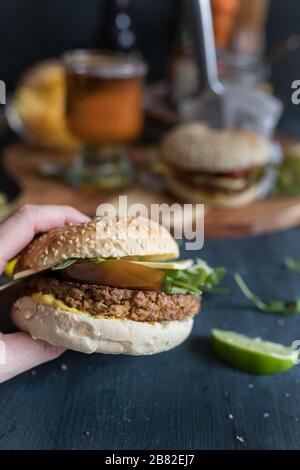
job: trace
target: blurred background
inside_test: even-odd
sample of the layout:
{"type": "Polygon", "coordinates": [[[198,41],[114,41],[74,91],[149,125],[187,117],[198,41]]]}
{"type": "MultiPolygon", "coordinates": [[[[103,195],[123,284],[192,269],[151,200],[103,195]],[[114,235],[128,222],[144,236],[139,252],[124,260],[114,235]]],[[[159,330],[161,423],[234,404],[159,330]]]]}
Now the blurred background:
{"type": "MultiPolygon", "coordinates": [[[[3,215],[13,207],[7,200],[15,206],[25,202],[53,202],[70,203],[92,214],[99,201],[113,199],[126,188],[133,201],[143,199],[148,203],[175,200],[164,185],[164,171],[158,148],[163,137],[173,128],[186,120],[186,106],[198,100],[203,90],[203,78],[189,1],[171,0],[58,0],[1,0],[0,35],[0,79],[6,83],[7,105],[1,107],[1,124],[3,215]],[[62,57],[65,51],[83,50],[111,51],[124,54],[130,64],[111,63],[111,57],[96,63],[90,56],[62,57]],[[103,94],[85,101],[82,97],[92,89],[97,91],[100,86],[103,94]],[[101,77],[101,84],[87,80],[93,75],[101,77]],[[86,76],[77,81],[75,75],[86,76]],[[138,110],[139,96],[142,104],[138,110]]],[[[269,127],[267,137],[281,145],[283,159],[278,169],[277,181],[273,193],[278,197],[300,195],[300,180],[298,167],[300,128],[300,107],[291,102],[292,82],[300,78],[300,3],[294,0],[211,0],[211,8],[219,78],[222,84],[262,93],[263,113],[273,116],[273,99],[280,104],[269,127]]],[[[260,128],[265,116],[257,116],[256,127],[260,128]]]]}

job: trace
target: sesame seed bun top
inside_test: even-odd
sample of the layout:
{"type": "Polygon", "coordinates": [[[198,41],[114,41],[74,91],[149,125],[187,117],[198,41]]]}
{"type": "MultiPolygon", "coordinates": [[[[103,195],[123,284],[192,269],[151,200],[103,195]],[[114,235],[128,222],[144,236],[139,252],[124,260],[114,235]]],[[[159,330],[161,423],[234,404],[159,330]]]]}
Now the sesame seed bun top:
{"type": "Polygon", "coordinates": [[[132,217],[120,217],[101,217],[93,219],[89,222],[76,225],[69,225],[52,230],[38,237],[25,248],[20,255],[14,272],[16,273],[30,269],[37,271],[44,270],[56,265],[70,258],[82,258],[82,259],[99,257],[104,258],[110,258],[130,256],[146,256],[155,259],[171,259],[179,256],[178,246],[173,238],[166,228],[151,220],[140,216],[132,217]]]}
{"type": "Polygon", "coordinates": [[[270,150],[268,141],[264,138],[246,129],[233,129],[217,130],[211,129],[201,123],[190,123],[178,126],[167,134],[162,143],[162,151],[165,161],[180,169],[187,171],[227,172],[246,169],[251,167],[262,166],[268,163],[270,159],[270,150]]]}

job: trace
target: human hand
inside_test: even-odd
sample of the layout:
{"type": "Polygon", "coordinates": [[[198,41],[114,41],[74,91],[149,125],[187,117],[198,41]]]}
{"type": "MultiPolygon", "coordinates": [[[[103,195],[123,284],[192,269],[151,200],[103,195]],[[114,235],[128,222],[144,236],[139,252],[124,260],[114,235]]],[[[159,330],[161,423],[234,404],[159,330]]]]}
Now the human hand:
{"type": "MultiPolygon", "coordinates": [[[[89,218],[71,207],[55,205],[25,205],[6,220],[0,224],[0,274],[3,272],[9,260],[15,257],[33,238],[38,233],[49,231],[49,230],[66,224],[84,222],[89,218]]],[[[64,349],[52,346],[45,342],[37,340],[33,340],[28,334],[21,332],[9,334],[4,334],[0,332],[0,383],[5,381],[24,371],[55,358],[63,353],[64,349]],[[5,353],[5,361],[1,360],[2,353],[5,353]]]]}

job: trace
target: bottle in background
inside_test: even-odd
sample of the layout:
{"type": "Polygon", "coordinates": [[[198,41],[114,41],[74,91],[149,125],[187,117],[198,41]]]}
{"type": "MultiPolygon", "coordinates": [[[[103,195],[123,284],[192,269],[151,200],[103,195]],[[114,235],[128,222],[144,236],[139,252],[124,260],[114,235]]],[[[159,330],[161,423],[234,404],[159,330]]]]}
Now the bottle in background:
{"type": "MultiPolygon", "coordinates": [[[[239,10],[240,4],[240,0],[211,0],[214,30],[215,36],[216,44],[218,48],[227,48],[229,43],[235,21],[239,10]]],[[[251,0],[247,2],[252,4],[251,0]]]]}
{"type": "Polygon", "coordinates": [[[219,62],[221,66],[221,75],[224,81],[240,85],[253,87],[263,84],[266,89],[265,83],[268,75],[268,69],[264,60],[265,36],[265,23],[268,4],[269,0],[239,0],[240,5],[227,49],[221,50],[219,54],[219,62]]]}
{"type": "Polygon", "coordinates": [[[131,0],[109,0],[108,2],[105,22],[106,26],[104,33],[105,43],[105,47],[111,50],[128,53],[129,52],[136,51],[137,45],[136,34],[133,22],[131,7],[131,0]]]}
{"type": "Polygon", "coordinates": [[[185,3],[184,0],[181,4],[180,13],[178,20],[178,24],[174,47],[169,66],[171,86],[171,97],[175,104],[183,99],[194,96],[197,94],[199,87],[199,72],[197,62],[196,63],[194,44],[187,23],[185,15],[185,3]]]}
{"type": "Polygon", "coordinates": [[[231,45],[233,50],[240,53],[249,54],[262,54],[265,46],[265,28],[266,16],[269,3],[269,0],[240,0],[240,5],[232,37],[231,45]]]}

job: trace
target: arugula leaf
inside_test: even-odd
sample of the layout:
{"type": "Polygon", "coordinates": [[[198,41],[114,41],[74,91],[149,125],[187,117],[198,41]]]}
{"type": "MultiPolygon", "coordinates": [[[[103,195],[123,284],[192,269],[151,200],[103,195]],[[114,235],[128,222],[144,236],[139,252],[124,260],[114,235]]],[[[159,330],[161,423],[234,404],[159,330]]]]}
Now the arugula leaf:
{"type": "MultiPolygon", "coordinates": [[[[55,271],[58,270],[62,270],[67,268],[75,263],[81,259],[79,258],[70,258],[66,260],[51,268],[51,270],[55,271]]],[[[99,257],[94,257],[96,258],[87,258],[87,260],[93,262],[97,264],[99,264],[107,260],[99,257]]]]}
{"type": "Polygon", "coordinates": [[[287,314],[300,313],[300,299],[296,299],[289,302],[274,299],[267,302],[265,302],[259,297],[252,292],[250,290],[245,283],[240,274],[235,274],[234,278],[237,284],[246,298],[252,302],[260,311],[272,313],[278,313],[287,314]]]}
{"type": "Polygon", "coordinates": [[[51,270],[55,271],[58,270],[62,270],[67,268],[72,265],[78,261],[78,258],[71,258],[66,260],[61,263],[57,264],[57,265],[52,267],[51,270]]]}
{"type": "MultiPolygon", "coordinates": [[[[106,261],[106,259],[99,257],[95,257],[97,258],[89,258],[88,260],[93,262],[97,264],[99,264],[105,261],[106,261]]],[[[109,258],[112,259],[114,258],[109,258]]]]}
{"type": "Polygon", "coordinates": [[[217,285],[220,283],[224,276],[226,272],[226,269],[224,268],[216,268],[206,277],[205,282],[205,288],[208,289],[208,290],[213,288],[213,286],[217,285]]]}
{"type": "Polygon", "coordinates": [[[215,286],[219,284],[224,276],[226,271],[224,268],[219,268],[213,269],[201,260],[197,260],[196,264],[185,270],[167,270],[165,276],[162,288],[167,294],[200,294],[204,291],[209,292],[217,292],[215,286]]]}
{"type": "MultiPolygon", "coordinates": [[[[196,263],[186,270],[166,270],[162,288],[167,294],[199,294],[203,291],[208,292],[227,292],[227,289],[216,287],[221,281],[225,274],[226,270],[223,268],[218,268],[212,269],[203,260],[197,260],[196,263]]],[[[51,268],[53,271],[65,269],[77,262],[80,258],[71,258],[51,268]]],[[[107,260],[100,257],[88,258],[89,261],[99,264],[107,260]]]]}
{"type": "Polygon", "coordinates": [[[292,155],[286,155],[283,161],[277,170],[277,179],[276,184],[273,191],[273,195],[283,194],[287,194],[295,196],[300,196],[300,160],[298,156],[292,155]]]}
{"type": "Polygon", "coordinates": [[[300,262],[297,260],[291,257],[287,257],[285,260],[285,264],[288,269],[297,273],[300,274],[300,262]]]}

